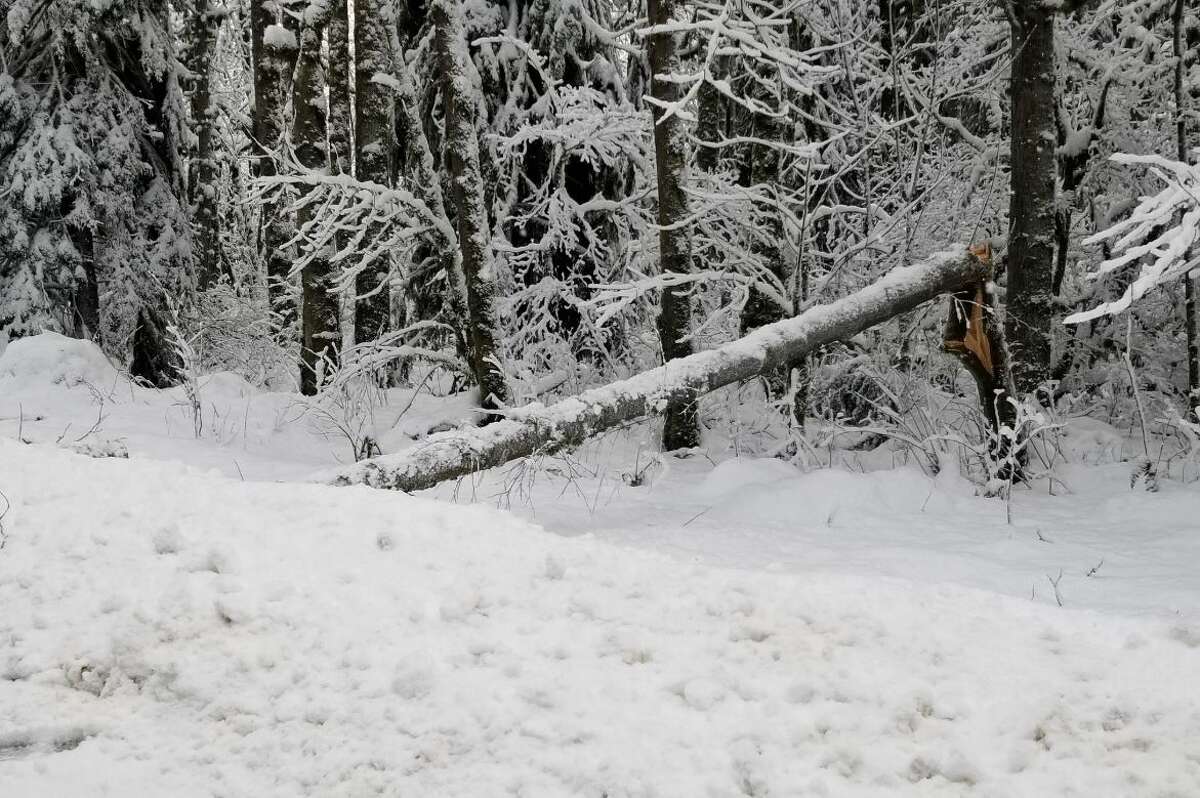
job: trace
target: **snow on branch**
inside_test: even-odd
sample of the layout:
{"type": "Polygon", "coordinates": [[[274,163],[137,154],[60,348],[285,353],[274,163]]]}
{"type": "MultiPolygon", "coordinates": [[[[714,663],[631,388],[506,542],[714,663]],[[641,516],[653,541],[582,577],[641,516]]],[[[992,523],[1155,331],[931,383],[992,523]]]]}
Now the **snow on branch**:
{"type": "MultiPolygon", "coordinates": [[[[739,285],[746,289],[756,284],[752,278],[736,272],[708,270],[688,273],[665,273],[623,283],[602,284],[594,285],[597,294],[584,305],[599,311],[593,323],[601,328],[627,308],[646,295],[682,286],[694,286],[727,283],[739,285]]],[[[786,297],[772,296],[782,305],[786,305],[786,297]]]]}
{"type": "Polygon", "coordinates": [[[1166,185],[1157,194],[1143,198],[1128,218],[1084,240],[1085,245],[1115,239],[1111,247],[1122,254],[1102,262],[1090,278],[1099,279],[1132,262],[1143,261],[1140,274],[1118,299],[1067,317],[1063,323],[1075,324],[1123,312],[1152,289],[1182,277],[1200,267],[1200,253],[1195,245],[1200,241],[1200,165],[1191,165],[1153,155],[1116,154],[1111,159],[1119,163],[1145,166],[1166,185]]]}
{"type": "Polygon", "coordinates": [[[413,342],[422,336],[453,333],[453,329],[447,325],[434,321],[426,320],[417,322],[374,339],[345,348],[340,355],[340,366],[322,387],[322,393],[328,393],[343,389],[351,382],[366,376],[373,378],[385,367],[407,360],[420,360],[440,365],[459,373],[468,373],[468,366],[456,355],[450,354],[435,346],[419,346],[413,342]]]}
{"type": "Polygon", "coordinates": [[[766,5],[761,8],[741,0],[727,0],[722,5],[698,3],[694,17],[643,28],[637,32],[643,38],[666,33],[695,37],[706,43],[703,55],[693,72],[655,76],[659,80],[680,84],[682,90],[677,100],[667,103],[647,95],[644,101],[663,109],[659,124],[676,115],[689,121],[695,121],[694,113],[687,109],[695,103],[702,85],[707,83],[727,99],[754,114],[770,117],[790,118],[799,112],[787,98],[776,103],[766,102],[754,92],[739,90],[728,80],[718,76],[717,61],[722,58],[738,58],[747,66],[746,73],[755,77],[752,83],[776,86],[797,97],[811,95],[816,85],[840,73],[840,68],[818,63],[819,50],[797,50],[789,36],[790,15],[797,9],[798,3],[782,3],[777,7],[766,5]]]}
{"type": "Polygon", "coordinates": [[[265,204],[277,197],[282,198],[285,212],[294,214],[302,207],[316,207],[311,222],[300,227],[284,246],[299,245],[299,257],[294,261],[291,274],[295,277],[317,254],[332,252],[331,262],[343,266],[335,289],[340,293],[353,292],[356,275],[376,263],[384,261],[392,254],[412,245],[422,236],[435,230],[444,241],[456,241],[455,231],[445,216],[434,212],[424,201],[407,190],[359,180],[344,174],[332,175],[310,171],[295,165],[293,173],[257,178],[250,202],[265,204]],[[297,188],[307,189],[297,195],[288,191],[297,188]]]}

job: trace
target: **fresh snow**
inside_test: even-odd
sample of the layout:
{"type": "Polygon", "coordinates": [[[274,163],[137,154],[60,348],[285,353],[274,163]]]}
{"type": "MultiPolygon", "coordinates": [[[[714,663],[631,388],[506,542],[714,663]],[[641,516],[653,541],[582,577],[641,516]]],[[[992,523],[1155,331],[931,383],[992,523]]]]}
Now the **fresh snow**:
{"type": "MultiPolygon", "coordinates": [[[[93,344],[50,333],[11,342],[0,354],[0,437],[20,437],[35,443],[58,443],[122,441],[135,456],[182,461],[240,479],[275,480],[305,480],[317,470],[348,463],[352,455],[337,428],[339,408],[314,409],[295,393],[260,391],[234,373],[204,374],[197,383],[203,418],[202,436],[195,438],[192,411],[182,387],[161,391],[136,386],[109,364],[93,344]]],[[[436,398],[423,393],[414,398],[408,393],[377,413],[380,443],[390,448],[406,443],[436,423],[455,423],[470,415],[471,396],[436,398]]]]}
{"type": "MultiPolygon", "coordinates": [[[[846,451],[839,466],[804,473],[772,459],[647,457],[641,428],[604,437],[573,456],[503,469],[419,496],[300,482],[346,454],[306,418],[273,426],[269,419],[299,407],[296,396],[260,392],[229,374],[206,378],[203,390],[214,420],[196,440],[180,392],[132,387],[87,344],[45,335],[11,343],[0,357],[0,795],[341,796],[1146,796],[1182,798],[1200,794],[1200,594],[1197,484],[1164,479],[1160,493],[1130,492],[1126,436],[1099,421],[1071,422],[1056,496],[1017,490],[1010,505],[981,497],[949,470],[932,479],[911,468],[877,470],[846,451]],[[87,457],[69,449],[79,435],[101,455],[119,442],[130,458],[87,457]],[[635,468],[643,471],[640,488],[621,482],[635,468]]],[[[378,411],[386,451],[396,450],[436,422],[462,417],[464,405],[424,395],[402,416],[403,394],[378,411]]]]}

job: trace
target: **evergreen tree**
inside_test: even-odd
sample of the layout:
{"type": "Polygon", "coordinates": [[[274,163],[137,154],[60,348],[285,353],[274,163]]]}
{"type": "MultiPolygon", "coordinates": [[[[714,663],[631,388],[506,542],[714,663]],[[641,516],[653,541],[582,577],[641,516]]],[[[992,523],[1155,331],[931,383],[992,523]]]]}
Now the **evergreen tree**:
{"type": "Polygon", "coordinates": [[[0,4],[0,206],[0,328],[10,336],[30,335],[47,329],[93,339],[130,366],[134,374],[158,385],[174,378],[163,340],[165,294],[179,295],[190,289],[191,237],[179,157],[182,103],[167,9],[159,2],[136,0],[101,5],[63,0],[48,2],[11,1],[0,4]]]}

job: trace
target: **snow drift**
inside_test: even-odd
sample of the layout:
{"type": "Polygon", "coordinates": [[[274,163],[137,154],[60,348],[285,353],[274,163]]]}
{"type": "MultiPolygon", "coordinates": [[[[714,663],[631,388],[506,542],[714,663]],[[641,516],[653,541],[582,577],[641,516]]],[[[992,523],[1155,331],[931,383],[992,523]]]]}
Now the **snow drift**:
{"type": "Polygon", "coordinates": [[[11,341],[0,353],[0,377],[11,377],[27,381],[46,381],[53,384],[78,385],[84,382],[110,384],[117,378],[118,372],[94,343],[51,332],[44,333],[11,341]]]}

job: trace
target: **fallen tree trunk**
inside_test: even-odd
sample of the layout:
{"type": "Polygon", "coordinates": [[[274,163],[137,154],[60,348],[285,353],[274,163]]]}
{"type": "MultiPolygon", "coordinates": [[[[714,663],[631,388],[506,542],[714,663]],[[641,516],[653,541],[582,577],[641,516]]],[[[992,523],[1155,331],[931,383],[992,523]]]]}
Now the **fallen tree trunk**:
{"type": "Polygon", "coordinates": [[[506,419],[481,428],[468,428],[436,434],[409,450],[361,462],[340,471],[334,480],[337,485],[364,484],[378,488],[415,491],[537,453],[546,453],[577,446],[596,434],[640,418],[662,413],[673,400],[701,395],[792,363],[823,345],[845,339],[943,294],[958,291],[988,278],[991,266],[963,249],[940,253],[914,266],[895,269],[875,283],[850,296],[763,327],[729,344],[671,361],[662,366],[548,406],[537,403],[505,412],[506,419]]]}

